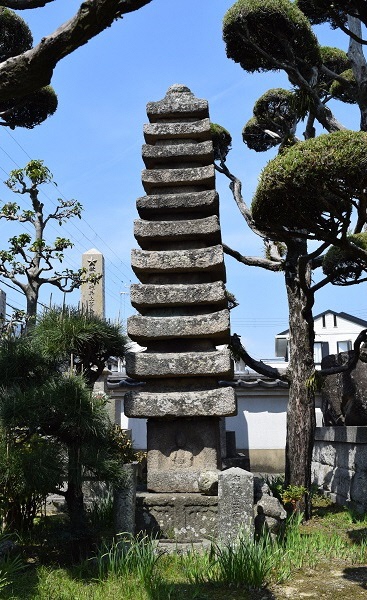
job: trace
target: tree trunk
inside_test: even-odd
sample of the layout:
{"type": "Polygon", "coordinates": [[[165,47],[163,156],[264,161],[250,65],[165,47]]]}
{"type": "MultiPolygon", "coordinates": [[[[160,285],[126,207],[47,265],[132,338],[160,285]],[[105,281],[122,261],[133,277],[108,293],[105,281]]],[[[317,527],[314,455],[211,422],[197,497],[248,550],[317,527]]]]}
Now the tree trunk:
{"type": "Polygon", "coordinates": [[[37,297],[32,295],[33,296],[27,296],[27,316],[31,318],[31,317],[35,317],[37,313],[37,297]]]}
{"type": "MultiPolygon", "coordinates": [[[[314,372],[313,346],[314,338],[314,329],[312,312],[313,296],[305,293],[300,284],[300,278],[308,285],[310,281],[310,269],[298,260],[299,256],[307,254],[307,242],[299,241],[288,245],[285,276],[288,300],[289,316],[289,328],[290,360],[288,369],[289,381],[289,397],[287,419],[286,463],[285,476],[285,485],[304,486],[309,492],[311,488],[311,466],[315,425],[315,412],[314,391],[309,384],[309,378],[314,372]]],[[[303,511],[307,520],[310,516],[310,496],[308,492],[299,504],[299,510],[303,511]]]]}
{"type": "Polygon", "coordinates": [[[70,445],[68,448],[68,475],[67,490],[65,494],[65,499],[67,506],[73,540],[73,552],[74,558],[79,559],[84,552],[88,543],[88,534],[87,519],[84,504],[84,497],[82,487],[82,467],[80,457],[80,447],[77,445],[70,445]]]}
{"type": "Polygon", "coordinates": [[[27,303],[26,308],[26,331],[28,331],[35,325],[37,313],[38,295],[38,289],[37,293],[32,289],[26,290],[26,299],[27,303]]]}
{"type": "MultiPolygon", "coordinates": [[[[363,131],[367,131],[367,62],[365,58],[362,45],[355,40],[351,38],[349,44],[348,57],[351,62],[353,72],[358,88],[357,100],[361,115],[360,128],[363,131]]],[[[360,19],[348,15],[348,26],[350,30],[360,38],[362,38],[362,25],[360,19]]]]}

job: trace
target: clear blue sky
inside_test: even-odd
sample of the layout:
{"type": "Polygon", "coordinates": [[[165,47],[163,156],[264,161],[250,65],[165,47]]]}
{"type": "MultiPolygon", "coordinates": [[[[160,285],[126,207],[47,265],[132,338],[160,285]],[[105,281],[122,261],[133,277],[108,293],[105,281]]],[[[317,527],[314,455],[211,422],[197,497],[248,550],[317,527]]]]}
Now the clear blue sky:
{"type": "MultiPolygon", "coordinates": [[[[147,121],[145,107],[147,102],[161,99],[170,85],[180,82],[190,87],[194,94],[209,101],[211,120],[225,126],[233,136],[233,149],[226,164],[242,180],[244,197],[250,202],[261,169],[271,157],[269,153],[257,154],[248,150],[242,142],[241,129],[251,115],[254,101],[270,87],[288,87],[286,79],[280,74],[248,75],[237,65],[226,58],[221,29],[223,15],[234,2],[226,0],[153,0],[149,6],[129,15],[59,63],[55,70],[52,83],[58,95],[59,107],[56,113],[43,124],[31,131],[19,129],[9,133],[3,127],[0,143],[0,179],[6,180],[6,173],[17,166],[24,166],[30,157],[44,159],[54,175],[59,189],[48,185],[44,204],[51,207],[58,196],[77,198],[84,206],[83,221],[75,220],[66,225],[62,234],[76,242],[74,249],[67,254],[66,267],[80,267],[80,253],[95,247],[105,254],[106,261],[106,299],[107,317],[124,319],[132,313],[127,294],[129,282],[137,281],[130,268],[130,251],[136,244],[132,234],[136,198],[143,194],[140,176],[143,167],[141,152],[143,124],[147,121]]],[[[266,358],[274,355],[274,335],[287,327],[287,306],[282,275],[242,266],[227,258],[228,287],[240,303],[232,313],[232,329],[240,334],[245,345],[257,357],[266,358]]],[[[235,205],[225,179],[217,176],[217,186],[221,199],[221,217],[223,240],[244,254],[257,255],[262,253],[261,240],[249,232],[235,205]]],[[[318,293],[314,314],[329,308],[367,318],[365,285],[343,289],[330,286],[318,293]]],[[[36,42],[74,14],[80,3],[76,0],[57,0],[44,8],[20,13],[30,25],[36,42]]],[[[358,129],[358,117],[351,107],[339,105],[338,116],[349,127],[358,129]]],[[[321,28],[322,43],[346,47],[346,38],[335,39],[335,33],[321,28]]],[[[62,298],[48,285],[42,294],[42,301],[48,305],[52,291],[52,302],[61,303],[62,298]]],[[[8,294],[8,302],[24,307],[21,295],[4,287],[8,294]]],[[[0,184],[0,200],[13,200],[11,192],[0,184]]],[[[8,224],[0,223],[2,241],[10,237],[8,224]]],[[[80,294],[75,293],[68,298],[70,303],[77,304],[80,294]]],[[[50,236],[61,235],[55,229],[50,236]]]]}

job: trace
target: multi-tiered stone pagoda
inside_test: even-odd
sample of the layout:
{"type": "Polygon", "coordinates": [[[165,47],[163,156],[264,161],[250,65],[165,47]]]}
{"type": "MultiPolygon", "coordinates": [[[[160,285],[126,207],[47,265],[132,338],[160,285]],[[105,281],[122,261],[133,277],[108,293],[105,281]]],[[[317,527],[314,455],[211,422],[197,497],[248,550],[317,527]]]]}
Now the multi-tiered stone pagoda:
{"type": "Polygon", "coordinates": [[[141,176],[146,195],[136,200],[140,219],[135,222],[134,234],[141,248],[132,251],[132,267],[141,283],[131,286],[131,302],[139,314],[128,319],[128,333],[130,338],[145,347],[146,351],[127,354],[127,373],[131,377],[147,383],[139,389],[135,389],[125,395],[125,414],[129,417],[147,418],[147,488],[155,492],[199,492],[199,475],[204,471],[212,471],[221,468],[221,419],[236,412],[235,394],[231,387],[219,387],[219,380],[233,378],[233,367],[229,349],[218,347],[229,343],[229,313],[225,287],[225,271],[218,211],[218,195],[215,189],[215,172],[207,101],[196,98],[186,86],[172,85],[162,101],[148,103],[147,112],[150,123],[144,126],[143,159],[146,167],[141,176]]]}

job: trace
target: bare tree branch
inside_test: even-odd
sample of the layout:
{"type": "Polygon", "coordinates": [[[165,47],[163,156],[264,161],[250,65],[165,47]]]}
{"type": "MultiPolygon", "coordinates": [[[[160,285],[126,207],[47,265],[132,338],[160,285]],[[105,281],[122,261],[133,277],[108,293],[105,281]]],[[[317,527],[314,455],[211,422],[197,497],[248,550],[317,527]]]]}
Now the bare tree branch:
{"type": "Polygon", "coordinates": [[[261,361],[256,360],[251,357],[241,343],[240,338],[236,333],[231,336],[231,341],[229,346],[232,351],[234,355],[240,357],[244,361],[246,365],[253,369],[258,373],[272,379],[278,379],[282,381],[288,381],[288,378],[286,372],[282,372],[275,368],[265,364],[261,361]]]}
{"type": "Polygon", "coordinates": [[[242,182],[234,175],[230,172],[224,161],[221,161],[220,166],[215,163],[215,169],[219,172],[225,175],[231,182],[229,186],[232,192],[235,201],[239,209],[247,224],[255,234],[263,238],[265,237],[263,233],[258,230],[255,225],[251,212],[244,199],[242,195],[242,182]]]}
{"type": "Polygon", "coordinates": [[[15,10],[21,10],[37,8],[43,7],[47,4],[54,1],[54,0],[1,0],[1,6],[15,10]]]}
{"type": "Polygon", "coordinates": [[[55,66],[63,58],[112,25],[113,21],[125,14],[137,10],[150,3],[153,0],[85,0],[81,5],[76,15],[50,35],[42,39],[38,45],[31,49],[0,64],[0,100],[5,100],[29,94],[50,83],[55,66]]]}
{"type": "Polygon", "coordinates": [[[223,244],[223,249],[226,254],[234,258],[239,262],[248,266],[254,266],[259,267],[276,272],[279,272],[282,268],[282,262],[275,262],[275,261],[260,257],[250,257],[241,255],[238,251],[234,250],[225,244],[223,244]]]}

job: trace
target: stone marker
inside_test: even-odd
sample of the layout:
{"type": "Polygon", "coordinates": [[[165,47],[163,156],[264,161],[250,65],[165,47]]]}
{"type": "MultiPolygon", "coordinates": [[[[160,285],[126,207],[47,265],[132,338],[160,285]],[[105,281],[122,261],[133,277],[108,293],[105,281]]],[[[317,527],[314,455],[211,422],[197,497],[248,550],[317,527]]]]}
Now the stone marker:
{"type": "Polygon", "coordinates": [[[113,507],[114,519],[114,528],[115,534],[124,533],[135,534],[135,522],[136,500],[137,474],[137,462],[122,465],[125,477],[123,486],[114,490],[114,503],[113,507]]]}
{"type": "Polygon", "coordinates": [[[104,259],[103,254],[94,248],[82,254],[82,267],[86,269],[86,276],[102,274],[103,275],[97,283],[88,282],[81,285],[81,305],[90,312],[102,318],[105,318],[105,294],[104,281],[105,277],[104,266],[104,259]]]}
{"type": "Polygon", "coordinates": [[[198,493],[201,472],[216,472],[221,466],[221,445],[220,424],[223,417],[236,414],[235,390],[219,386],[219,380],[233,378],[233,363],[227,349],[218,350],[216,346],[228,344],[230,333],[228,302],[225,287],[225,267],[219,220],[218,195],[215,190],[215,174],[213,152],[207,101],[196,98],[186,86],[172,85],[162,101],[148,103],[147,112],[150,123],[144,126],[145,142],[142,153],[145,166],[141,179],[147,195],[137,200],[137,208],[140,218],[134,223],[134,235],[141,249],[132,250],[132,267],[141,283],[131,287],[131,300],[138,313],[128,319],[128,334],[131,339],[147,349],[143,352],[127,354],[126,360],[127,376],[146,383],[141,389],[133,389],[125,396],[125,413],[128,417],[147,418],[147,486],[149,491],[164,493],[198,493]]]}
{"type": "Polygon", "coordinates": [[[253,510],[254,496],[254,479],[253,474],[238,467],[234,467],[220,473],[218,479],[218,538],[220,543],[224,545],[230,545],[235,544],[239,534],[242,531],[252,537],[254,533],[254,514],[253,510]]]}

